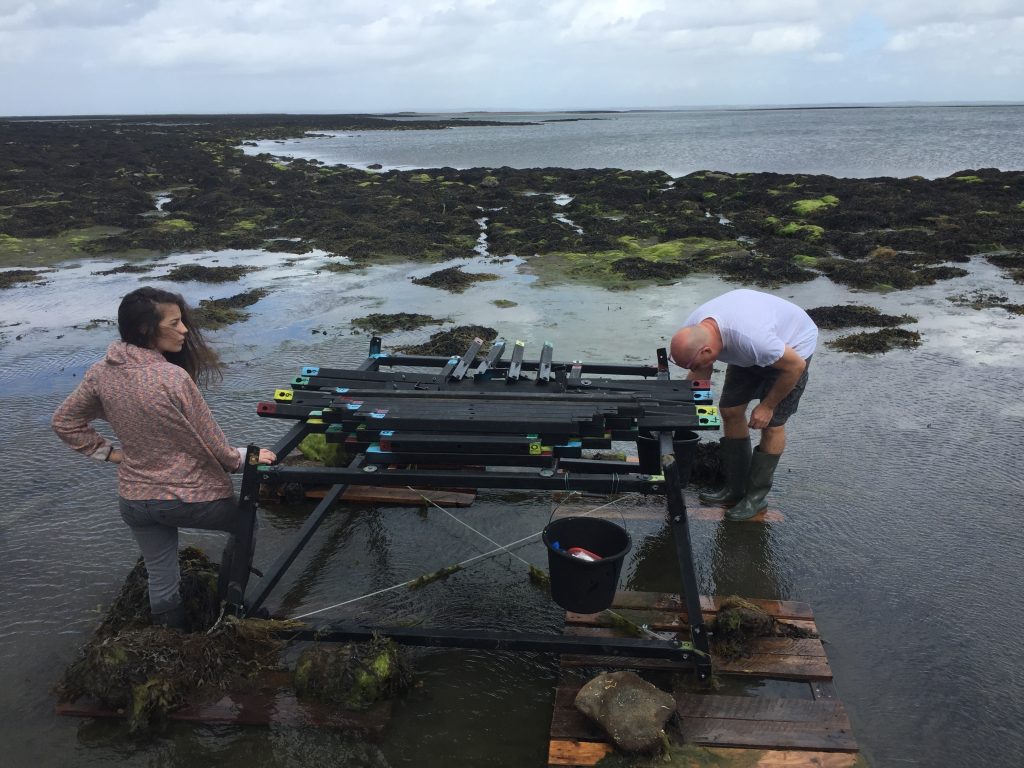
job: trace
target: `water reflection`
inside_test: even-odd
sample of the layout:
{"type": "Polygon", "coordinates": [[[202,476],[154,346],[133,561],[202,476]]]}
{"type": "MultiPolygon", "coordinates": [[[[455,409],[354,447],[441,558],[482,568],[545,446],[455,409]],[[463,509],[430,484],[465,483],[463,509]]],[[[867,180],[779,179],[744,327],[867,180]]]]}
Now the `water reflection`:
{"type": "Polygon", "coordinates": [[[790,591],[780,570],[776,564],[771,524],[743,523],[724,521],[716,527],[710,555],[712,577],[715,587],[715,594],[720,596],[737,595],[753,598],[776,599],[786,599],[790,591]]]}

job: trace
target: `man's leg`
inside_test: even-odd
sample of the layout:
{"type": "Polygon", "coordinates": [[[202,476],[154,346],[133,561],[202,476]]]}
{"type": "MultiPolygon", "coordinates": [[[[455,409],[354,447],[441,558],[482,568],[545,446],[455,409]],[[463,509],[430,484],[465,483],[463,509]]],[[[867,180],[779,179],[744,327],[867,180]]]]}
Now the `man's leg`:
{"type": "Polygon", "coordinates": [[[746,415],[746,411],[749,405],[749,401],[738,405],[720,408],[719,412],[722,417],[723,423],[723,431],[724,437],[738,439],[749,438],[748,420],[746,415]]]}
{"type": "Polygon", "coordinates": [[[762,430],[759,448],[762,452],[773,455],[782,455],[786,443],[785,424],[777,426],[768,426],[762,430]]]}
{"type": "Polygon", "coordinates": [[[723,438],[719,441],[720,449],[719,454],[724,482],[722,487],[714,491],[700,493],[699,498],[702,503],[721,506],[730,506],[742,499],[745,494],[745,486],[751,455],[751,445],[746,413],[749,402],[718,409],[723,421],[723,438]]]}
{"type": "MultiPolygon", "coordinates": [[[[796,413],[799,402],[808,380],[808,372],[807,367],[793,389],[777,406],[770,424],[762,430],[760,444],[753,452],[744,498],[726,512],[727,519],[739,521],[750,519],[767,507],[767,496],[773,485],[774,475],[786,444],[785,425],[790,416],[796,413]]],[[[770,387],[774,377],[766,377],[765,387],[770,387]]],[[[759,396],[766,393],[766,388],[759,396]]]]}

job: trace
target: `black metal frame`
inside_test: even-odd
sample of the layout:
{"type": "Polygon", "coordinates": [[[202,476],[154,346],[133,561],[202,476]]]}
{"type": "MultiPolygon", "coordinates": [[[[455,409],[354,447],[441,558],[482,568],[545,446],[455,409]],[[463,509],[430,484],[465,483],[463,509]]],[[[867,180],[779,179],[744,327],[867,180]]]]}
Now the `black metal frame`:
{"type": "Polygon", "coordinates": [[[657,350],[658,366],[552,362],[552,345],[545,343],[538,361],[523,360],[524,344],[516,342],[511,360],[502,364],[505,342],[496,342],[486,357],[479,358],[479,339],[460,358],[382,354],[380,338],[372,338],[369,357],[355,370],[306,367],[289,390],[277,390],[274,403],[259,403],[260,416],[300,419],[273,448],[281,460],[309,433],[325,431],[328,441],[344,442],[360,452],[347,468],[260,466],[256,446],[249,446],[242,478],[239,508],[241,522],[222,567],[221,595],[237,615],[256,614],[348,485],[502,488],[615,493],[632,491],[665,494],[691,633],[690,641],[601,637],[559,636],[531,633],[312,624],[291,636],[321,640],[365,640],[379,633],[403,644],[673,659],[692,663],[700,680],[710,680],[711,668],[707,630],[702,616],[683,491],[692,455],[677,460],[673,446],[674,429],[709,429],[718,426],[707,382],[670,382],[665,349],[657,350]],[[305,521],[290,549],[276,557],[254,590],[247,592],[259,485],[291,482],[328,484],[331,488],[305,521]],[[657,460],[652,467],[650,443],[640,465],[580,458],[583,445],[609,445],[612,439],[638,439],[639,433],[655,439],[657,460]],[[478,469],[394,466],[421,463],[486,465],[478,469]],[[440,369],[438,374],[380,370],[381,366],[440,369]],[[491,439],[495,450],[463,452],[458,448],[477,447],[491,439]],[[644,380],[594,378],[591,374],[640,377],[644,380]],[[492,470],[490,466],[535,469],[531,472],[492,470]],[[565,445],[547,445],[544,440],[564,439],[565,445]],[[389,450],[379,449],[386,439],[389,450]]]}

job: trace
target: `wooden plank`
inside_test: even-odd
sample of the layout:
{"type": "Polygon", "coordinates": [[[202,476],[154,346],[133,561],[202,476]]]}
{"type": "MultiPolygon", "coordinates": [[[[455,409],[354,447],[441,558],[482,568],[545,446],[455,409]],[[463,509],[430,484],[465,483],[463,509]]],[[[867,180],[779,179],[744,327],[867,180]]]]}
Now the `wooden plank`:
{"type": "MultiPolygon", "coordinates": [[[[749,640],[749,646],[753,653],[801,656],[809,656],[825,658],[826,654],[822,642],[819,638],[760,637],[749,640]]],[[[622,637],[629,636],[627,632],[612,627],[579,625],[568,625],[563,629],[563,634],[576,636],[593,637],[622,637]]]]}
{"type": "Polygon", "coordinates": [[[823,751],[856,751],[857,746],[848,727],[838,727],[834,724],[759,721],[745,720],[741,721],[713,718],[687,718],[680,721],[680,731],[685,742],[714,746],[802,749],[811,749],[823,751]]]}
{"type": "MultiPolygon", "coordinates": [[[[693,747],[684,747],[688,762],[676,764],[696,767],[711,765],[727,768],[731,766],[746,768],[856,768],[862,766],[858,754],[849,752],[829,752],[798,750],[782,750],[714,747],[693,747]]],[[[553,739],[549,746],[549,766],[592,766],[614,749],[610,744],[580,743],[553,739]]]]}
{"type": "Polygon", "coordinates": [[[427,506],[431,505],[423,497],[440,506],[456,508],[472,506],[477,494],[471,491],[463,492],[422,489],[418,490],[396,487],[354,486],[348,486],[341,496],[342,501],[352,503],[372,503],[397,504],[415,506],[427,506]]]}
{"type": "Polygon", "coordinates": [[[583,742],[559,740],[551,740],[549,746],[548,766],[590,766],[594,765],[615,749],[611,744],[600,742],[583,742]]]}
{"type": "MultiPolygon", "coordinates": [[[[841,702],[756,697],[722,696],[710,694],[677,694],[677,708],[682,730],[687,742],[709,745],[744,746],[770,748],[836,750],[857,750],[848,718],[841,702]]],[[[577,742],[601,741],[607,738],[601,728],[575,709],[574,701],[580,685],[564,685],[557,688],[550,735],[552,739],[577,742]]]]}
{"type": "MultiPolygon", "coordinates": [[[[623,608],[613,610],[625,618],[638,624],[645,624],[653,630],[664,632],[689,632],[689,626],[686,614],[660,612],[623,608]]],[[[580,614],[568,612],[566,618],[566,625],[581,626],[612,627],[611,619],[606,613],[592,614],[580,614]]],[[[816,622],[792,619],[782,619],[779,623],[796,627],[817,635],[816,622]]],[[[715,617],[715,612],[701,613],[706,624],[715,617]]]]}
{"type": "MultiPolygon", "coordinates": [[[[677,612],[685,615],[686,608],[679,594],[629,591],[617,591],[614,597],[612,608],[626,608],[659,610],[677,612]]],[[[813,612],[809,604],[802,602],[748,598],[744,599],[760,607],[777,619],[813,620],[813,612]]],[[[717,612],[722,601],[727,596],[710,596],[700,595],[701,610],[710,613],[717,612]]]]}
{"type": "Polygon", "coordinates": [[[827,723],[849,728],[849,721],[841,702],[786,698],[731,696],[708,694],[681,693],[676,695],[678,715],[685,718],[706,718],[745,721],[751,720],[773,722],[827,723]]]}
{"type": "MultiPolygon", "coordinates": [[[[726,660],[713,656],[713,665],[716,673],[799,681],[832,680],[832,673],[826,659],[817,659],[813,657],[794,657],[753,655],[742,659],[726,660]]],[[[590,656],[562,655],[561,666],[568,668],[590,667],[660,671],[692,671],[693,667],[691,663],[659,659],[607,656],[590,656]]]]}

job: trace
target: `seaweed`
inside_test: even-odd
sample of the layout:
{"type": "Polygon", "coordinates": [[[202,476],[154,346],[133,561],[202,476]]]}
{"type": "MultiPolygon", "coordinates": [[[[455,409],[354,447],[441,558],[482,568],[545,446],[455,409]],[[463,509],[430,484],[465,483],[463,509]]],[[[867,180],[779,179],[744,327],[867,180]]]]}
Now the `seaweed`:
{"type": "Polygon", "coordinates": [[[441,568],[431,573],[422,575],[411,581],[408,588],[414,590],[421,588],[435,581],[441,580],[463,569],[458,564],[441,568]]]}
{"type": "MultiPolygon", "coordinates": [[[[516,254],[544,279],[584,280],[616,288],[631,279],[676,280],[687,270],[773,287],[824,276],[851,287],[875,290],[902,289],[961,277],[964,272],[946,262],[965,262],[979,253],[1015,280],[1024,280],[1024,228],[1019,227],[1024,172],[966,168],[944,179],[855,179],[803,174],[697,172],[675,179],[660,171],[548,168],[444,168],[373,172],[303,160],[244,154],[241,143],[356,128],[378,130],[434,130],[456,125],[495,125],[495,121],[423,121],[348,115],[206,116],[199,120],[153,117],[101,121],[71,118],[43,122],[0,120],[0,172],[8,181],[0,192],[0,264],[23,267],[54,263],[79,255],[134,252],[138,257],[192,249],[248,248],[297,253],[317,248],[349,260],[324,267],[348,270],[371,264],[410,261],[432,263],[473,256],[480,232],[480,211],[487,210],[487,248],[497,259],[516,254]],[[152,196],[175,192],[155,217],[152,196]]],[[[466,273],[429,277],[446,289],[465,290],[466,273]]]]}
{"type": "Polygon", "coordinates": [[[218,266],[212,267],[196,264],[175,266],[167,275],[158,276],[158,279],[180,282],[194,281],[212,283],[233,282],[238,280],[246,274],[258,269],[254,267],[240,266],[218,266]]]}
{"type": "MultiPolygon", "coordinates": [[[[493,341],[497,337],[498,333],[495,329],[484,326],[470,325],[468,326],[457,326],[451,329],[432,334],[429,340],[420,344],[398,347],[397,351],[415,355],[451,356],[464,354],[475,338],[480,338],[485,342],[493,341]]],[[[489,345],[485,344],[480,351],[482,351],[489,345]]]]}
{"type": "Polygon", "coordinates": [[[230,684],[255,677],[264,670],[276,668],[278,655],[283,643],[277,639],[278,632],[298,625],[293,622],[221,616],[217,590],[218,567],[196,548],[185,548],[178,554],[182,575],[182,597],[186,612],[187,633],[150,624],[147,573],[141,558],[132,570],[100,626],[53,689],[60,701],[75,701],[85,696],[128,714],[130,731],[144,729],[204,691],[226,689],[230,684]]]}
{"type": "Polygon", "coordinates": [[[917,322],[917,318],[907,315],[898,316],[883,314],[876,308],[868,306],[844,305],[834,305],[808,309],[807,313],[820,329],[835,329],[858,326],[863,327],[893,327],[903,323],[917,322]]]}
{"type": "Polygon", "coordinates": [[[413,330],[428,325],[438,325],[449,321],[422,314],[401,312],[392,314],[381,314],[377,313],[354,319],[350,322],[353,327],[374,333],[384,334],[399,330],[413,330]]]}
{"type": "Polygon", "coordinates": [[[920,346],[921,342],[920,333],[900,328],[885,328],[878,331],[853,334],[845,336],[826,342],[828,346],[846,352],[855,352],[873,354],[885,353],[895,348],[914,348],[920,346]]]}
{"type": "Polygon", "coordinates": [[[16,285],[27,283],[33,283],[42,281],[44,272],[39,270],[23,269],[13,269],[11,270],[0,271],[0,289],[12,288],[16,285]]]}
{"type": "Polygon", "coordinates": [[[450,267],[432,273],[422,278],[412,278],[412,282],[417,284],[441,289],[456,293],[462,293],[476,282],[497,280],[499,276],[489,273],[467,273],[459,267],[450,267]]]}
{"type": "Polygon", "coordinates": [[[245,292],[221,299],[209,299],[201,300],[198,307],[193,311],[193,319],[200,327],[210,329],[217,329],[227,325],[242,321],[249,317],[249,313],[242,311],[242,308],[251,306],[270,293],[269,289],[263,288],[257,288],[245,292]]]}
{"type": "Polygon", "coordinates": [[[750,652],[750,640],[762,637],[817,638],[815,633],[794,625],[778,621],[765,610],[753,603],[736,596],[728,596],[720,602],[716,615],[709,627],[713,653],[727,659],[732,659],[748,656],[750,652]]]}
{"type": "Polygon", "coordinates": [[[298,658],[292,678],[298,698],[336,705],[351,710],[364,710],[407,689],[412,681],[412,673],[403,655],[393,641],[375,635],[368,643],[354,643],[328,648],[318,645],[304,650],[298,658]]]}

